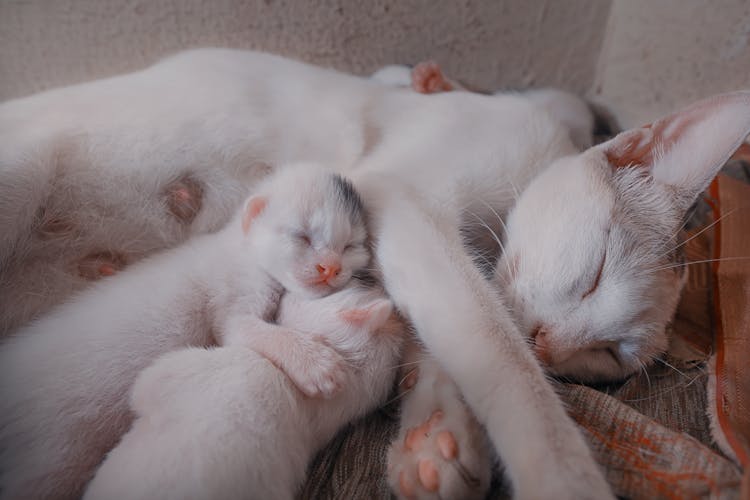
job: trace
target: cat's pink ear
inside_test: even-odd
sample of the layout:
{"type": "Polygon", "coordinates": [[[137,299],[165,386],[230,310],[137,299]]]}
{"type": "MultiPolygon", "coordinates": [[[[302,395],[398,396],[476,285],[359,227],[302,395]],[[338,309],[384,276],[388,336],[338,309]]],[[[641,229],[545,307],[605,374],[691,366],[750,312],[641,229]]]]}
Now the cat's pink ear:
{"type": "Polygon", "coordinates": [[[711,97],[695,104],[679,112],[648,125],[623,132],[611,140],[596,147],[603,149],[612,168],[635,167],[647,169],[657,182],[672,187],[683,204],[690,204],[708,185],[717,172],[750,133],[750,90],[711,97]]]}
{"type": "Polygon", "coordinates": [[[381,327],[387,320],[390,316],[393,310],[393,305],[391,301],[387,299],[378,299],[365,308],[351,309],[344,310],[339,312],[339,317],[344,321],[357,327],[367,327],[368,330],[372,331],[381,327]]]}
{"type": "Polygon", "coordinates": [[[263,212],[267,204],[267,198],[260,196],[255,196],[246,201],[245,209],[242,220],[242,227],[244,234],[248,233],[253,220],[263,212]]]}

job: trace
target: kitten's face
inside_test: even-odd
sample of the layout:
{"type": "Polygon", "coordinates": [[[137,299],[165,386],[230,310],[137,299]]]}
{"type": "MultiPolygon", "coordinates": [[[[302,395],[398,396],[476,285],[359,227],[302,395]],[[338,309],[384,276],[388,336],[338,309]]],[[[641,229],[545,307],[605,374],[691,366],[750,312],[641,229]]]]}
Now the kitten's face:
{"type": "Polygon", "coordinates": [[[750,93],[744,92],[715,97],[648,126],[626,132],[579,155],[558,160],[530,184],[508,218],[505,250],[496,267],[496,277],[523,332],[533,340],[535,354],[551,373],[584,381],[620,380],[649,364],[667,348],[665,329],[674,313],[684,279],[683,268],[674,262],[677,237],[687,210],[750,130],[750,93]]]}
{"type": "Polygon", "coordinates": [[[358,196],[349,183],[340,177],[329,173],[322,173],[313,168],[308,172],[302,171],[283,179],[284,189],[274,191],[262,213],[252,227],[261,266],[289,291],[314,296],[326,295],[346,284],[354,272],[366,266],[370,259],[363,209],[358,196]]]}

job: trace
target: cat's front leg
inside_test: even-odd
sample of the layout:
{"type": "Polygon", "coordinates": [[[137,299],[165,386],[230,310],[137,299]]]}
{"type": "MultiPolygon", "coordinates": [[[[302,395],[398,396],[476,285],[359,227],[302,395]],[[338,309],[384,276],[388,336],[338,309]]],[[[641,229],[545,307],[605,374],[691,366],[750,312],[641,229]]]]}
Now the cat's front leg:
{"type": "Polygon", "coordinates": [[[455,383],[477,419],[485,428],[495,450],[501,457],[515,497],[523,499],[556,498],[573,500],[614,498],[581,433],[570,418],[514,323],[499,294],[485,279],[465,250],[459,228],[459,210],[450,206],[439,206],[420,196],[417,191],[400,190],[397,183],[386,177],[371,176],[359,180],[358,187],[370,203],[373,216],[371,232],[375,235],[377,259],[381,267],[387,291],[402,313],[410,319],[420,338],[455,383]]]}
{"type": "Polygon", "coordinates": [[[435,361],[415,343],[407,348],[403,361],[403,369],[399,379],[399,390],[402,396],[400,432],[388,450],[388,481],[393,492],[400,498],[447,499],[451,498],[480,499],[485,497],[491,479],[492,457],[485,433],[464,402],[457,387],[435,361]]]}
{"type": "Polygon", "coordinates": [[[328,345],[320,338],[264,322],[256,318],[251,318],[241,322],[243,326],[234,328],[225,335],[223,345],[244,345],[266,358],[289,377],[293,384],[304,394],[309,397],[331,398],[342,388],[346,374],[346,361],[337,351],[328,345]]]}

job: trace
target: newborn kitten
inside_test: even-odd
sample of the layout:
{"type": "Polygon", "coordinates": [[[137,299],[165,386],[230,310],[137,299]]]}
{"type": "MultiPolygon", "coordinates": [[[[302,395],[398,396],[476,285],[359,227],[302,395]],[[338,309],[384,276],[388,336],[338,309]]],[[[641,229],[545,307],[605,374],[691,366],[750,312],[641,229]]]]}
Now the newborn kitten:
{"type": "Polygon", "coordinates": [[[399,350],[405,326],[392,312],[392,305],[382,291],[354,285],[324,298],[310,300],[288,293],[282,300],[278,324],[310,339],[320,338],[346,360],[342,367],[341,390],[329,400],[311,399],[298,392],[285,374],[262,356],[243,346],[232,345],[213,349],[189,348],[163,355],[139,375],[133,388],[131,406],[137,417],[132,427],[102,463],[84,495],[85,499],[151,499],[200,500],[237,498],[292,500],[306,476],[308,464],[315,454],[344,424],[364,415],[384,402],[392,387],[399,350]]]}
{"type": "Polygon", "coordinates": [[[110,279],[100,283],[20,331],[0,346],[0,495],[4,498],[72,498],[80,495],[84,485],[104,455],[131,423],[126,397],[137,374],[159,355],[182,347],[233,344],[253,348],[280,368],[305,395],[331,397],[343,382],[343,359],[328,346],[271,323],[282,291],[312,296],[326,295],[348,282],[353,272],[369,262],[362,204],[348,181],[317,166],[306,164],[282,169],[261,185],[229,224],[217,233],[197,237],[180,247],[155,256],[110,279]]]}

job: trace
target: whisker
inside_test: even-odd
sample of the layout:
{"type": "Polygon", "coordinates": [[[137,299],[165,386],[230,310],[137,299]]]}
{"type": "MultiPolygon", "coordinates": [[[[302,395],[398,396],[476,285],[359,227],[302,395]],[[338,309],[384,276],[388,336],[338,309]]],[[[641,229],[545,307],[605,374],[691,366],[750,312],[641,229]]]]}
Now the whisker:
{"type": "MultiPolygon", "coordinates": [[[[504,255],[506,253],[505,249],[500,239],[493,229],[476,214],[469,210],[466,211],[473,216],[478,219],[478,220],[485,229],[490,232],[491,235],[501,249],[504,255]]],[[[505,258],[507,268],[510,275],[511,273],[510,265],[505,258]]]]}
{"type": "Polygon", "coordinates": [[[670,241],[676,238],[679,234],[687,225],[695,214],[698,208],[697,204],[693,206],[693,207],[684,219],[682,223],[679,227],[670,237],[667,241],[670,241]]]}
{"type": "Polygon", "coordinates": [[[407,362],[395,365],[390,367],[390,369],[396,369],[421,363],[421,362],[422,361],[419,360],[415,361],[407,362]]]}
{"type": "Polygon", "coordinates": [[[653,357],[654,361],[661,363],[666,366],[670,368],[685,378],[689,378],[690,377],[665,360],[659,357],[653,357]]]}
{"type": "Polygon", "coordinates": [[[417,368],[413,368],[415,369],[409,370],[398,382],[399,387],[410,375],[416,371],[417,371],[417,368]]]}
{"type": "MultiPolygon", "coordinates": [[[[665,252],[657,257],[660,258],[670,254],[682,246],[683,246],[703,233],[720,222],[722,220],[728,216],[732,214],[738,210],[737,207],[718,218],[714,221],[703,228],[698,232],[687,239],[683,241],[666,252],[665,252]]],[[[671,238],[670,239],[674,238],[674,236],[671,238]]]]}
{"type": "Polygon", "coordinates": [[[707,259],[676,264],[667,265],[655,268],[646,272],[652,272],[686,266],[704,263],[717,262],[729,261],[746,260],[750,259],[750,256],[745,256],[743,257],[728,257],[711,259],[707,259]]]}
{"type": "MultiPolygon", "coordinates": [[[[475,214],[471,213],[478,219],[479,219],[482,223],[492,235],[494,239],[498,244],[501,250],[503,255],[507,255],[505,248],[497,234],[479,217],[475,214]]],[[[492,206],[483,200],[478,200],[487,207],[495,216],[502,226],[505,234],[507,234],[507,227],[502,219],[492,206]]],[[[504,260],[508,272],[508,276],[512,276],[512,271],[510,265],[510,263],[506,257],[504,260]]]]}
{"type": "Polygon", "coordinates": [[[384,403],[382,406],[387,406],[397,401],[402,398],[409,393],[413,391],[413,389],[408,389],[401,392],[394,397],[384,403]]]}

